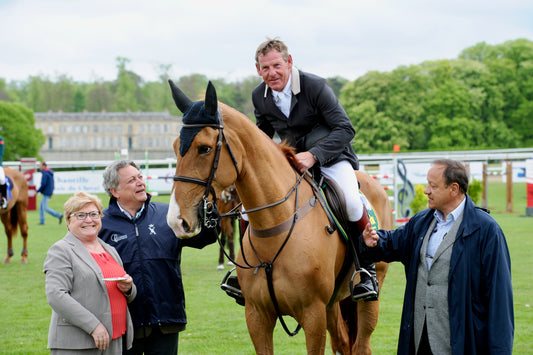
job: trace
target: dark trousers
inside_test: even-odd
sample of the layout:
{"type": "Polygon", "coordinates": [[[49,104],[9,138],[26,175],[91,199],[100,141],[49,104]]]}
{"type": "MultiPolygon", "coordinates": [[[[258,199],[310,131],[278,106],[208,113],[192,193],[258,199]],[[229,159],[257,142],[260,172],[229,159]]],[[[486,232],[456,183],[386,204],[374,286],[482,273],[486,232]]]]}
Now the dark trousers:
{"type": "Polygon", "coordinates": [[[128,355],[177,355],[178,351],[179,332],[166,334],[163,334],[158,327],[153,327],[151,333],[146,337],[135,338],[133,342],[133,347],[124,354],[128,355]]]}
{"type": "Polygon", "coordinates": [[[417,353],[417,355],[433,355],[429,342],[429,341],[426,322],[425,321],[422,334],[419,347],[417,353]]]}

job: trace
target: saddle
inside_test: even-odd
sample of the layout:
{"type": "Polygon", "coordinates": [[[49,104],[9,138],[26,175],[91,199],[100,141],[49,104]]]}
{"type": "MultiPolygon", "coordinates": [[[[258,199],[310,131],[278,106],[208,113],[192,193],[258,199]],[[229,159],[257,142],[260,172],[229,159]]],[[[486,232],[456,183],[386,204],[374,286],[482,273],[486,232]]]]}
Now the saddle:
{"type": "MultiPolygon", "coordinates": [[[[348,240],[347,235],[348,222],[349,220],[346,211],[346,202],[343,191],[335,181],[321,176],[319,169],[313,170],[313,176],[319,176],[318,183],[315,178],[311,183],[311,184],[319,201],[326,212],[331,226],[326,227],[330,235],[338,229],[345,242],[348,240]]],[[[359,188],[359,195],[369,215],[372,227],[378,230],[378,223],[377,216],[372,206],[359,188]]]]}

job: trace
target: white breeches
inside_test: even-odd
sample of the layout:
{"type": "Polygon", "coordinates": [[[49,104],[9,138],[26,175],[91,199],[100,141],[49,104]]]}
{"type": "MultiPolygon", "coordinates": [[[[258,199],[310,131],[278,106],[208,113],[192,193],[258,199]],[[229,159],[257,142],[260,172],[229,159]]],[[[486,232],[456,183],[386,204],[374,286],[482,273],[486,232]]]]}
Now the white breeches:
{"type": "Polygon", "coordinates": [[[347,160],[344,160],[327,167],[320,167],[323,176],[336,182],[340,187],[344,194],[346,202],[348,219],[353,222],[360,220],[364,212],[364,208],[359,192],[358,182],[353,168],[347,160]]]}
{"type": "Polygon", "coordinates": [[[3,166],[0,166],[0,185],[2,185],[6,183],[5,173],[4,170],[3,166]]]}

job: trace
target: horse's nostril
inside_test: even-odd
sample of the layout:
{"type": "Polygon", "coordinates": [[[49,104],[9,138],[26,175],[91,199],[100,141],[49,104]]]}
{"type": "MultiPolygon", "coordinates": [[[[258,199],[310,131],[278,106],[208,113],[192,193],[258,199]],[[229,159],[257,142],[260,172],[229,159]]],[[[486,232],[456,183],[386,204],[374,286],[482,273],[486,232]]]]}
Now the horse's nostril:
{"type": "Polygon", "coordinates": [[[182,220],[182,226],[184,230],[184,231],[188,232],[189,231],[189,227],[188,223],[184,220],[182,220]]]}

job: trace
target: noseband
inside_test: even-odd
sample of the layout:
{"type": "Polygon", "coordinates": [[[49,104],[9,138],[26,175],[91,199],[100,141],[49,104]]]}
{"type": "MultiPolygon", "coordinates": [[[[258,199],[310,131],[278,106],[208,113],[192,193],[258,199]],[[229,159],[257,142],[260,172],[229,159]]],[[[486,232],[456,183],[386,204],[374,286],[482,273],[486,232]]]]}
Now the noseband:
{"type": "Polygon", "coordinates": [[[216,175],[220,158],[221,150],[223,143],[225,143],[227,147],[235,168],[237,175],[237,180],[239,177],[239,171],[236,159],[232,151],[229,143],[223,132],[223,125],[222,116],[219,110],[218,117],[220,124],[184,124],[182,128],[201,128],[210,127],[219,130],[216,147],[215,155],[209,176],[207,180],[181,175],[174,175],[172,180],[197,184],[206,187],[198,211],[200,219],[203,220],[203,225],[208,228],[214,228],[218,223],[219,218],[216,209],[217,196],[212,186],[212,182],[216,175]],[[209,194],[211,194],[213,198],[213,202],[209,201],[209,194]]]}

